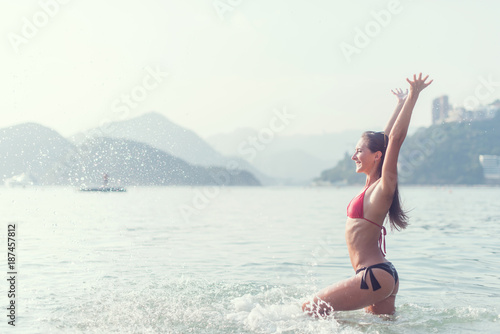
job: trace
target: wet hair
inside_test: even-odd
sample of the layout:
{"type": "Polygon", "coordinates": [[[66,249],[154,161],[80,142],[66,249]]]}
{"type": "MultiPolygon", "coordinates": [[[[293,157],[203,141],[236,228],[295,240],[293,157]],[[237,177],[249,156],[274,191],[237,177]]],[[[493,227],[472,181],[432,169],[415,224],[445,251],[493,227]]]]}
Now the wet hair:
{"type": "MultiPolygon", "coordinates": [[[[367,131],[362,134],[362,138],[365,139],[366,144],[369,150],[373,153],[380,151],[382,154],[381,158],[381,162],[378,168],[378,174],[382,177],[382,168],[389,138],[383,132],[379,132],[367,131]]],[[[394,194],[392,203],[389,209],[389,217],[391,228],[398,230],[405,229],[408,224],[408,217],[406,212],[402,208],[400,202],[400,197],[398,189],[398,185],[396,182],[396,186],[394,194]]]]}

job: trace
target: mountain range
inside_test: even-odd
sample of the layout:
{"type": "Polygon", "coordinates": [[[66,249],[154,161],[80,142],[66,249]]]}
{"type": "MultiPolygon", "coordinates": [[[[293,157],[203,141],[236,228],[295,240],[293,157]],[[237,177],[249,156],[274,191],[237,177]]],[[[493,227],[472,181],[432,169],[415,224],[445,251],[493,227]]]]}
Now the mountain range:
{"type": "Polygon", "coordinates": [[[144,185],[148,186],[155,185],[188,185],[195,186],[218,185],[259,185],[258,180],[250,173],[243,170],[233,171],[220,167],[213,166],[207,167],[190,164],[183,160],[146,144],[134,141],[101,137],[92,139],[79,147],[78,158],[73,160],[58,176],[86,186],[100,183],[103,175],[108,173],[110,183],[122,185],[144,185]]]}
{"type": "MultiPolygon", "coordinates": [[[[109,175],[111,184],[122,185],[260,185],[259,180],[252,174],[234,163],[227,166],[203,166],[189,163],[180,158],[140,141],[106,137],[106,131],[92,131],[92,136],[77,136],[78,140],[65,138],[53,130],[35,123],[26,123],[6,128],[0,129],[0,176],[5,181],[22,174],[29,175],[31,183],[41,185],[60,185],[87,186],[100,184],[104,173],[109,175]]],[[[112,124],[110,124],[112,130],[118,125],[112,124]]]]}
{"type": "Polygon", "coordinates": [[[362,132],[358,130],[312,135],[277,135],[270,141],[252,147],[252,138],[258,138],[259,133],[252,129],[239,129],[231,133],[220,134],[204,139],[192,131],[175,124],[159,113],[151,112],[132,119],[115,122],[65,138],[54,130],[35,123],[27,123],[0,129],[0,177],[4,182],[13,184],[23,182],[44,185],[60,185],[89,186],[102,183],[103,174],[108,174],[110,182],[120,185],[211,185],[215,184],[238,185],[307,185],[322,172],[335,165],[347,151],[351,151],[362,132]]]}
{"type": "Polygon", "coordinates": [[[181,159],[190,164],[208,167],[215,166],[221,166],[227,168],[234,168],[235,165],[238,169],[248,171],[254,175],[263,184],[274,184],[274,180],[257,169],[252,164],[237,156],[223,155],[216,150],[208,143],[191,130],[182,127],[172,122],[162,115],[155,112],[150,112],[135,118],[111,123],[106,126],[92,129],[83,133],[77,134],[71,137],[71,141],[78,145],[89,138],[102,137],[133,141],[143,143],[181,159]]]}

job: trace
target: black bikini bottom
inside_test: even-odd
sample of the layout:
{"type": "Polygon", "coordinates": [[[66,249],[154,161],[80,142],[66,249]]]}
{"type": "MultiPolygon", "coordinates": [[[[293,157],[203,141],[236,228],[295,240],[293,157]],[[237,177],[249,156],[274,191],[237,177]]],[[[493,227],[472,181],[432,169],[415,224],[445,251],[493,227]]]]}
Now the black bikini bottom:
{"type": "Polygon", "coordinates": [[[396,270],[394,266],[393,266],[391,262],[384,262],[377,264],[371,266],[362,268],[357,270],[356,273],[357,274],[362,271],[365,270],[361,280],[361,284],[360,288],[363,289],[369,289],[369,288],[366,282],[366,278],[369,273],[370,279],[373,290],[373,292],[381,288],[379,283],[373,274],[372,269],[381,269],[387,272],[392,275],[396,284],[398,280],[398,275],[396,270]]]}

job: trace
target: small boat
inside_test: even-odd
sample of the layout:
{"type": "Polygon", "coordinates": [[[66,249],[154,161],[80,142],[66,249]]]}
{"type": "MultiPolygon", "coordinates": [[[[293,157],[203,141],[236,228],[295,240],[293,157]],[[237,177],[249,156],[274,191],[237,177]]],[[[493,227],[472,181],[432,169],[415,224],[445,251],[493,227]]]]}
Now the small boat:
{"type": "Polygon", "coordinates": [[[106,172],[103,176],[103,185],[99,187],[92,187],[90,188],[83,186],[80,189],[80,191],[91,192],[126,192],[126,189],[122,187],[108,187],[108,180],[109,176],[106,172]]]}
{"type": "Polygon", "coordinates": [[[82,187],[81,186],[80,191],[93,192],[126,192],[126,188],[120,187],[96,187],[92,188],[82,187]]]}

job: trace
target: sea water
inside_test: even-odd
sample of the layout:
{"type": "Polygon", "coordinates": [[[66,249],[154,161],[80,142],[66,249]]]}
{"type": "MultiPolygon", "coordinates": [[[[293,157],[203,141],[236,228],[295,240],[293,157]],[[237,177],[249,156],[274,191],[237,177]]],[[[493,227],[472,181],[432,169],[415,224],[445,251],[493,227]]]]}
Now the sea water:
{"type": "Polygon", "coordinates": [[[395,265],[400,276],[400,287],[396,303],[397,313],[389,318],[367,314],[362,310],[336,313],[328,319],[313,319],[301,313],[301,305],[318,290],[355,274],[349,262],[344,236],[347,202],[362,189],[358,187],[333,188],[267,187],[206,188],[170,187],[129,188],[126,193],[89,193],[70,188],[0,188],[0,236],[4,279],[0,286],[0,303],[5,314],[1,317],[0,332],[12,330],[8,317],[7,232],[8,224],[16,224],[16,312],[15,331],[21,333],[379,333],[500,333],[500,187],[406,187],[402,186],[401,191],[405,208],[410,209],[411,225],[404,231],[387,234],[387,258],[395,265]]]}

